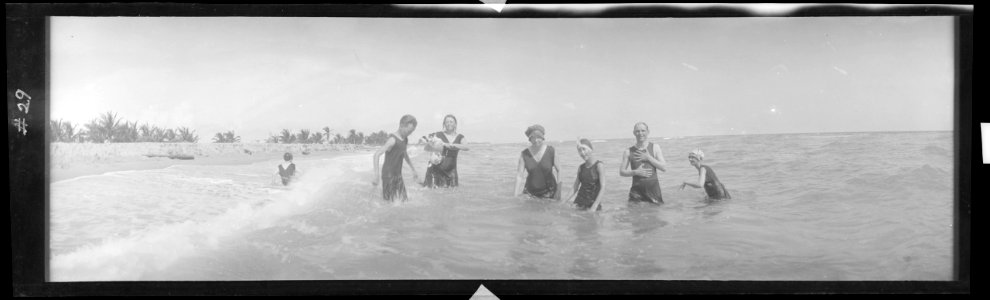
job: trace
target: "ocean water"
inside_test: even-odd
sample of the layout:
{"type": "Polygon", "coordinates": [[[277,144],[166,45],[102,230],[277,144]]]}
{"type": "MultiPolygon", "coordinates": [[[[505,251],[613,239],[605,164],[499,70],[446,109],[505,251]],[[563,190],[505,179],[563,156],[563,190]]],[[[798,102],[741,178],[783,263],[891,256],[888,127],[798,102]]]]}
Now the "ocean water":
{"type": "MultiPolygon", "coordinates": [[[[459,168],[461,188],[435,191],[414,186],[408,167],[403,171],[411,200],[392,204],[380,201],[381,187],[372,187],[371,153],[331,158],[296,158],[302,177],[287,189],[271,184],[278,161],[218,166],[179,165],[163,169],[109,173],[50,183],[50,279],[54,281],[426,279],[614,279],[707,280],[952,280],[954,172],[952,132],[906,132],[902,133],[839,133],[650,138],[662,147],[669,171],[660,174],[665,205],[629,204],[626,197],[631,179],[617,175],[622,151],[633,143],[632,138],[595,142],[596,157],[606,163],[603,212],[580,211],[560,203],[511,196],[517,157],[526,144],[479,144],[460,155],[459,168]],[[706,160],[735,198],[707,203],[700,189],[677,190],[683,180],[696,180],[697,171],[687,163],[686,153],[697,146],[705,150],[706,160]]],[[[554,143],[567,196],[581,162],[572,142],[554,143]]],[[[428,155],[414,148],[410,152],[422,179],[428,155]]]]}

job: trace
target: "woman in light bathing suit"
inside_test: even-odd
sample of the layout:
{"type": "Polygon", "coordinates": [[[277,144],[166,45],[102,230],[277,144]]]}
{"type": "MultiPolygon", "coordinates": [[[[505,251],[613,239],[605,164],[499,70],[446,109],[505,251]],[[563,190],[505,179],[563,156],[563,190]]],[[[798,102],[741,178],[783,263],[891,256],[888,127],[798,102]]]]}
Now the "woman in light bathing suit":
{"type": "Polygon", "coordinates": [[[529,147],[523,150],[519,158],[514,195],[516,196],[520,195],[524,192],[529,195],[539,198],[554,199],[560,199],[558,183],[554,174],[555,170],[559,175],[559,169],[557,168],[554,147],[544,144],[544,137],[545,129],[540,125],[533,125],[528,128],[525,133],[531,143],[529,147]]]}
{"type": "Polygon", "coordinates": [[[689,163],[698,170],[699,177],[696,183],[685,181],[680,188],[682,191],[687,185],[696,188],[703,188],[705,191],[707,199],[712,200],[731,199],[731,196],[720,181],[714,171],[707,165],[703,165],[704,154],[701,149],[696,149],[688,154],[689,163]]]}
{"type": "Polygon", "coordinates": [[[578,174],[574,186],[574,191],[571,196],[567,198],[569,202],[573,202],[578,207],[582,209],[593,210],[601,210],[601,201],[600,196],[603,184],[601,176],[604,172],[603,163],[595,158],[593,154],[593,147],[590,141],[586,139],[579,139],[577,146],[578,153],[586,161],[578,167],[578,174]]]}
{"type": "Polygon", "coordinates": [[[440,145],[441,149],[433,149],[440,152],[436,160],[431,160],[427,169],[424,180],[423,185],[430,188],[443,187],[458,187],[457,158],[459,151],[468,151],[469,149],[463,145],[464,141],[464,136],[457,133],[457,119],[452,115],[446,115],[443,122],[444,131],[435,132],[421,138],[420,143],[427,143],[427,147],[434,147],[434,145],[440,145]]]}

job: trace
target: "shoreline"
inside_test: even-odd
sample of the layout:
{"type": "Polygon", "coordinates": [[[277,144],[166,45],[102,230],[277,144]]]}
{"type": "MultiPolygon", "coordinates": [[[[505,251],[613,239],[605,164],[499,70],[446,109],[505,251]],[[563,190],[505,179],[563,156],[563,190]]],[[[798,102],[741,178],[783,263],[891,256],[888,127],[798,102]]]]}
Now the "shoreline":
{"type": "Polygon", "coordinates": [[[366,153],[371,147],[358,145],[288,144],[178,144],[156,143],[114,144],[73,144],[51,143],[46,175],[49,183],[54,183],[86,176],[100,175],[112,172],[161,169],[177,165],[228,165],[249,164],[271,160],[280,161],[285,152],[293,153],[295,161],[317,158],[332,158],[352,154],[366,153]],[[195,157],[190,160],[170,159],[166,155],[186,155],[195,157]]]}

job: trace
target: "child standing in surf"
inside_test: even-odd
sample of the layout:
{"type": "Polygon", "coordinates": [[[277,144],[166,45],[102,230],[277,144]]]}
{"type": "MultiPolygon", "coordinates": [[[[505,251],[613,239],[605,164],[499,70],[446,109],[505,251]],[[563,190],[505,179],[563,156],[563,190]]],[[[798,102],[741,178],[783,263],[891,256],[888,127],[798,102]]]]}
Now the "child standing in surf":
{"type": "Polygon", "coordinates": [[[688,154],[689,163],[698,170],[698,179],[696,183],[685,181],[680,188],[682,190],[687,186],[704,189],[708,200],[714,200],[731,199],[731,196],[720,181],[715,173],[708,165],[704,165],[701,163],[704,158],[704,154],[701,149],[696,149],[688,154]]]}
{"type": "Polygon", "coordinates": [[[284,162],[278,166],[278,174],[281,179],[282,185],[288,185],[296,174],[296,168],[293,162],[293,155],[288,152],[283,155],[284,162]]]}
{"type": "Polygon", "coordinates": [[[411,115],[404,115],[400,120],[399,129],[388,138],[386,142],[379,150],[375,152],[373,159],[375,176],[373,180],[373,185],[377,186],[380,179],[382,183],[383,199],[391,201],[399,198],[403,200],[407,200],[407,195],[402,177],[402,164],[403,160],[407,163],[412,170],[414,180],[418,182],[418,178],[417,173],[406,151],[409,136],[417,127],[417,119],[411,115]],[[379,159],[382,154],[385,154],[385,159],[383,164],[379,169],[379,159]]]}

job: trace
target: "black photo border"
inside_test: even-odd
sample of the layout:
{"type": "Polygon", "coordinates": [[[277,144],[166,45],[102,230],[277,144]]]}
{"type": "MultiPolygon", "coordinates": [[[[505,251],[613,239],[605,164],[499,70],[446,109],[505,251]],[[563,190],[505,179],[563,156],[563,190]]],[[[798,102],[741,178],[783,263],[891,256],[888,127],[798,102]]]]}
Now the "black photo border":
{"type": "Polygon", "coordinates": [[[755,17],[767,16],[729,5],[694,8],[674,6],[616,6],[602,11],[510,9],[504,11],[451,9],[443,6],[401,6],[382,4],[179,4],[145,3],[141,4],[6,4],[7,81],[12,279],[14,296],[164,295],[394,295],[407,294],[441,296],[470,297],[482,284],[499,298],[506,299],[524,295],[762,294],[885,294],[898,293],[921,294],[970,294],[970,238],[971,200],[985,192],[971,189],[972,182],[988,182],[981,178],[988,168],[978,156],[974,162],[972,153],[980,153],[979,122],[990,122],[984,115],[974,120],[972,94],[973,44],[973,9],[939,5],[894,5],[876,8],[823,4],[802,7],[781,16],[788,17],[889,16],[954,16],[956,29],[955,170],[955,214],[954,281],[681,281],[629,280],[363,280],[295,281],[65,282],[48,282],[47,206],[48,184],[48,144],[44,135],[48,120],[48,16],[167,16],[322,17],[417,18],[624,18],[667,17],[682,18],[755,17]],[[31,114],[26,115],[29,133],[23,136],[12,124],[12,119],[20,117],[15,93],[19,89],[32,96],[31,114]],[[971,141],[976,134],[977,144],[971,141]]]}

